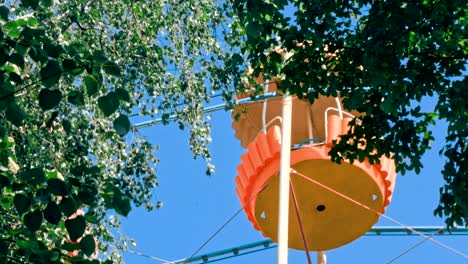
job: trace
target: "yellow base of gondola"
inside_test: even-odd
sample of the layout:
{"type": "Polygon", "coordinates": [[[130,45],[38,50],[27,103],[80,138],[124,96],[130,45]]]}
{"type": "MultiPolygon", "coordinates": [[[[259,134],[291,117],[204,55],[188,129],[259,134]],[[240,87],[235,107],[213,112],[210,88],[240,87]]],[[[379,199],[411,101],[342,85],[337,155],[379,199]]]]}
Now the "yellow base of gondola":
{"type": "MultiPolygon", "coordinates": [[[[291,174],[291,182],[297,199],[298,209],[309,250],[319,251],[332,249],[348,243],[363,235],[377,222],[378,216],[373,212],[365,209],[295,174],[291,174]]],[[[294,170],[323,184],[378,211],[382,210],[383,200],[381,191],[373,179],[369,177],[367,173],[359,168],[347,163],[338,165],[328,160],[308,160],[292,166],[294,170]]],[[[254,212],[259,226],[263,233],[274,241],[277,241],[278,217],[278,176],[273,176],[267,183],[267,187],[259,193],[256,200],[254,212]]],[[[289,248],[304,250],[304,244],[300,231],[297,216],[291,195],[290,194],[289,219],[289,248]]]]}

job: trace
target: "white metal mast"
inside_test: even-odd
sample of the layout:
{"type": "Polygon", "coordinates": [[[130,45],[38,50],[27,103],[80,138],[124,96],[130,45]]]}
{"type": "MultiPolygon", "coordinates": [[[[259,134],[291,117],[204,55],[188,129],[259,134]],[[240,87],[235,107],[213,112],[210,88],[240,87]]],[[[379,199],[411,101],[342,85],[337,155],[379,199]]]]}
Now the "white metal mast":
{"type": "Polygon", "coordinates": [[[284,93],[282,103],[282,122],[280,160],[279,198],[278,218],[278,253],[277,264],[288,264],[288,246],[289,212],[289,192],[290,170],[291,135],[292,104],[292,98],[287,91],[284,93]]]}

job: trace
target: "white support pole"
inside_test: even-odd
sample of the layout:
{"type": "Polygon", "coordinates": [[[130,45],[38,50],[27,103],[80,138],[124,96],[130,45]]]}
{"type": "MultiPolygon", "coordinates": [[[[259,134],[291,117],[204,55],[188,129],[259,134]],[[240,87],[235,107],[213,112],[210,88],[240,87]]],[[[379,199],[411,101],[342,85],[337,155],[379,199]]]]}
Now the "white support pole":
{"type": "Polygon", "coordinates": [[[288,264],[288,245],[289,211],[289,190],[290,168],[291,135],[292,104],[292,97],[287,92],[283,95],[282,106],[282,138],[280,154],[280,171],[279,188],[278,235],[278,253],[277,264],[288,264]]]}
{"type": "Polygon", "coordinates": [[[317,254],[317,264],[326,264],[327,260],[326,262],[326,252],[324,251],[318,251],[317,254]]]}

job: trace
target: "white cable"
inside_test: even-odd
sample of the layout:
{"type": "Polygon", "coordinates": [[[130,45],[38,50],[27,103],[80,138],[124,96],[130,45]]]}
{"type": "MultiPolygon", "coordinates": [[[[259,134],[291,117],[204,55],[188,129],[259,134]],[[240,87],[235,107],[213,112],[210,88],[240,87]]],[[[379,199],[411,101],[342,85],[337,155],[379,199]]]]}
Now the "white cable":
{"type": "MultiPolygon", "coordinates": [[[[267,101],[266,98],[263,102],[262,119],[262,128],[264,133],[266,133],[266,115],[267,105],[267,101]]],[[[265,80],[267,81],[264,84],[264,94],[268,93],[269,80],[265,80]]]]}

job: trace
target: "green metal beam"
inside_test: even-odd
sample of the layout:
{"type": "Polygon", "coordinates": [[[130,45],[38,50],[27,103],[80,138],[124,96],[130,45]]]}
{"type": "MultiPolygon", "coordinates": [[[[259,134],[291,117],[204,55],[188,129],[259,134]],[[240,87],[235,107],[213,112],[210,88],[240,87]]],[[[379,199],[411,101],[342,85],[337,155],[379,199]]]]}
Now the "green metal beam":
{"type": "MultiPolygon", "coordinates": [[[[268,93],[250,98],[246,98],[235,101],[235,105],[242,105],[260,101],[276,97],[279,95],[275,92],[271,92],[273,93],[268,93]]],[[[163,122],[162,118],[158,118],[158,119],[151,120],[139,123],[132,125],[132,129],[137,129],[144,128],[157,125],[157,124],[161,124],[163,122]]],[[[205,107],[203,110],[203,114],[207,114],[213,112],[223,110],[225,110],[226,105],[225,103],[221,103],[213,106],[205,107]]],[[[171,115],[167,120],[169,122],[177,120],[175,115],[171,115]]]]}
{"type": "MultiPolygon", "coordinates": [[[[260,241],[226,249],[199,255],[193,257],[171,262],[171,264],[203,263],[209,263],[232,257],[239,256],[263,250],[277,247],[276,243],[269,239],[260,241]]],[[[363,236],[418,236],[412,229],[425,235],[431,235],[442,236],[449,235],[453,236],[462,235],[468,235],[468,228],[459,227],[448,230],[443,226],[412,226],[411,229],[402,227],[384,226],[375,226],[363,236]]]]}

